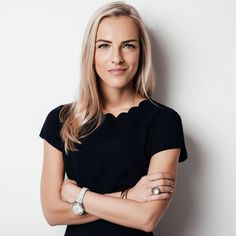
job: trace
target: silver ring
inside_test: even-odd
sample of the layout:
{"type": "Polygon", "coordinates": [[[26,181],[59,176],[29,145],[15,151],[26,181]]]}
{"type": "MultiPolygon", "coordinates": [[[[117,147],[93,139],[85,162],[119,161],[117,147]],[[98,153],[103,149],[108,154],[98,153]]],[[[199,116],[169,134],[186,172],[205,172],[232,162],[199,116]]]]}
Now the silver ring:
{"type": "Polygon", "coordinates": [[[156,186],[151,189],[153,190],[151,190],[154,195],[157,195],[161,193],[160,188],[157,186],[156,186]]]}

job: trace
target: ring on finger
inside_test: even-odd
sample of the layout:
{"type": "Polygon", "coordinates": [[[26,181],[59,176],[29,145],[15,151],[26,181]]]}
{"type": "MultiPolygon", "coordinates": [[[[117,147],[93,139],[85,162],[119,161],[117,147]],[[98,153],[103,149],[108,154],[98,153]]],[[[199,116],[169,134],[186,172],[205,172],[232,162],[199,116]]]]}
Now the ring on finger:
{"type": "Polygon", "coordinates": [[[161,191],[159,187],[157,186],[153,187],[151,190],[153,195],[157,195],[161,193],[161,191]]]}

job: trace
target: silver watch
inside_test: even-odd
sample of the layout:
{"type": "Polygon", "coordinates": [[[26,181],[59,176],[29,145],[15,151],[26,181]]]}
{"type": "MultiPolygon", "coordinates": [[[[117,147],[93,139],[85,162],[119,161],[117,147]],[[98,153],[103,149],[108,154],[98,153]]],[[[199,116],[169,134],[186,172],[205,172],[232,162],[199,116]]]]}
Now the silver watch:
{"type": "Polygon", "coordinates": [[[83,204],[83,199],[86,192],[86,191],[90,190],[88,188],[84,187],[83,187],[78,194],[75,201],[71,203],[72,210],[75,214],[80,215],[81,215],[85,212],[83,204]]]}

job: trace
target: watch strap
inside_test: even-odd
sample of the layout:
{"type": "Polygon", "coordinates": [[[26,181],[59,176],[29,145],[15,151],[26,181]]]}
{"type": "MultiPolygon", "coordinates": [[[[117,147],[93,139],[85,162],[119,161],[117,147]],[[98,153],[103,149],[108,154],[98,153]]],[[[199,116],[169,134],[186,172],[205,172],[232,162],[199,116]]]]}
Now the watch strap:
{"type": "Polygon", "coordinates": [[[82,187],[76,198],[76,202],[77,202],[81,204],[82,204],[84,196],[87,190],[88,192],[89,189],[85,187],[82,187]]]}

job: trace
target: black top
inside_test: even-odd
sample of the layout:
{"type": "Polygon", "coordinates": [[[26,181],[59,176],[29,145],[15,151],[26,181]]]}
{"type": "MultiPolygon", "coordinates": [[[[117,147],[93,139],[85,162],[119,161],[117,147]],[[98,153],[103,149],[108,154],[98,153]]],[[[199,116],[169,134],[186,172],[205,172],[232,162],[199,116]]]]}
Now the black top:
{"type": "MultiPolygon", "coordinates": [[[[65,171],[69,179],[75,180],[80,187],[88,187],[91,191],[102,194],[121,191],[133,186],[139,181],[141,177],[147,174],[150,159],[155,153],[172,148],[181,148],[179,162],[186,160],[187,156],[181,119],[178,113],[171,108],[163,105],[152,99],[155,105],[147,99],[140,102],[138,106],[131,107],[128,112],[122,112],[116,117],[110,113],[105,114],[102,124],[92,133],[81,140],[82,144],[76,144],[75,147],[80,150],[73,152],[69,152],[67,156],[64,151],[63,142],[59,133],[62,126],[59,120],[59,112],[63,105],[61,105],[49,112],[39,135],[53,146],[62,152],[63,156],[65,171]]],[[[103,220],[98,220],[90,223],[75,225],[68,225],[65,234],[67,236],[92,236],[96,235],[107,236],[145,236],[154,234],[116,224],[103,220]]]]}

